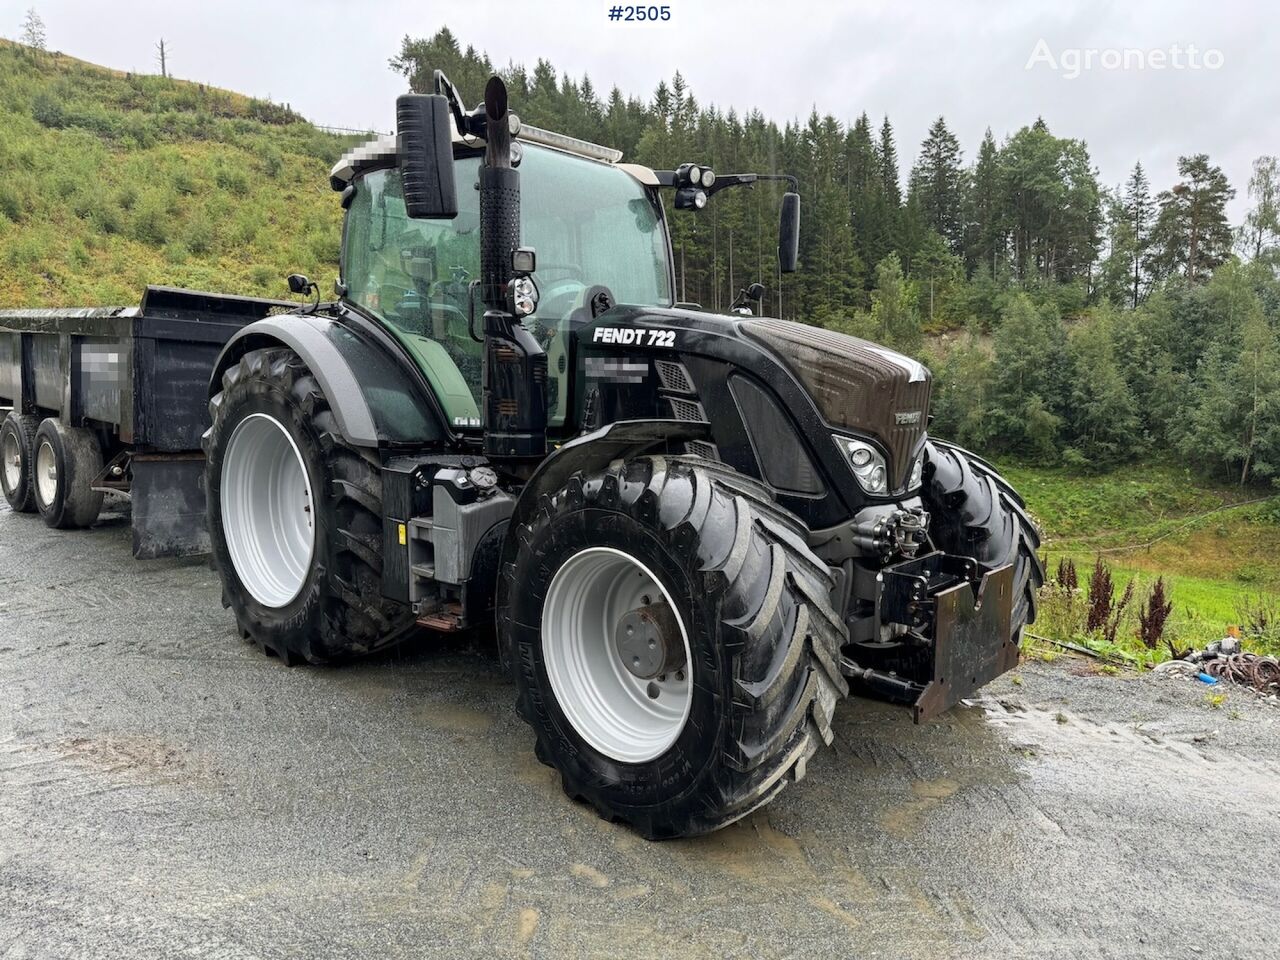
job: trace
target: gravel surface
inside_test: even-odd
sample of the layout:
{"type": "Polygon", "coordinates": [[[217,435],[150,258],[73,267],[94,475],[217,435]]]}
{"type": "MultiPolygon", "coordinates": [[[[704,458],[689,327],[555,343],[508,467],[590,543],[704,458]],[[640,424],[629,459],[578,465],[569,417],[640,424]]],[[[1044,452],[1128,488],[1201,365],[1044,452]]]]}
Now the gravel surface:
{"type": "Polygon", "coordinates": [[[514,691],[480,637],[445,643],[425,633],[400,650],[349,667],[288,669],[238,640],[211,571],[201,562],[131,560],[127,514],[115,503],[92,532],[60,533],[0,505],[0,958],[565,957],[1275,957],[1274,920],[1280,901],[1278,709],[1237,688],[1215,706],[1202,685],[1181,679],[1084,677],[1082,663],[1027,664],[989,687],[983,699],[918,728],[893,707],[850,700],[837,713],[835,748],[815,756],[806,779],[753,817],[706,839],[650,844],[567,800],[513,710],[514,691]]]}

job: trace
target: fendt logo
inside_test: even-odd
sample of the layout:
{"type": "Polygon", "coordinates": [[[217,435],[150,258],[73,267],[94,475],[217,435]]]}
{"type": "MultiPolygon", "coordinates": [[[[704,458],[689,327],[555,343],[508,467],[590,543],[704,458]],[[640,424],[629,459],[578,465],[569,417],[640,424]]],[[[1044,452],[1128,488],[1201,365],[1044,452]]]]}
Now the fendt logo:
{"type": "Polygon", "coordinates": [[[899,412],[895,413],[895,420],[897,425],[917,425],[921,422],[922,415],[922,411],[911,411],[909,412],[899,412]]]}
{"type": "Polygon", "coordinates": [[[594,330],[592,338],[593,343],[658,347],[674,347],[676,334],[674,330],[599,327],[594,330]]]}

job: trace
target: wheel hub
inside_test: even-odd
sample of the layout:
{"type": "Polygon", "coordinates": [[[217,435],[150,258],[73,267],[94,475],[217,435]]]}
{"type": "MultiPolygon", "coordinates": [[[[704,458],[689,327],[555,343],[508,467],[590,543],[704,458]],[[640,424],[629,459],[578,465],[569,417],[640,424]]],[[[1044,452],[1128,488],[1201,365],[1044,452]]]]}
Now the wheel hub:
{"type": "Polygon", "coordinates": [[[51,444],[46,439],[40,445],[37,451],[34,473],[39,501],[46,508],[52,506],[56,495],[58,481],[57,460],[51,444]]]}
{"type": "Polygon", "coordinates": [[[673,674],[685,664],[684,641],[674,612],[664,601],[645,605],[627,612],[618,621],[614,636],[615,648],[625,668],[635,677],[646,680],[653,680],[667,674],[673,674]]]}
{"type": "Polygon", "coordinates": [[[7,490],[12,491],[17,488],[21,480],[22,464],[20,451],[17,439],[11,431],[4,436],[3,451],[2,455],[4,467],[4,478],[7,490]]]}

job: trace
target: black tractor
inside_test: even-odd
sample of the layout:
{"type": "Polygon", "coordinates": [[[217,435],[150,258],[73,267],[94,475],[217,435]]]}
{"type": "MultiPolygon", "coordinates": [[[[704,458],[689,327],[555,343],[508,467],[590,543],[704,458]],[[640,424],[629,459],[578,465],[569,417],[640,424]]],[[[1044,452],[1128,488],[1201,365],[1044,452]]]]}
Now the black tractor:
{"type": "MultiPolygon", "coordinates": [[[[778,261],[782,272],[796,269],[800,202],[793,177],[718,173],[696,162],[661,171],[622,162],[619,152],[523,124],[509,111],[502,81],[490,80],[482,106],[466,111],[451,83],[437,73],[435,94],[399,98],[396,135],[351,151],[331,172],[346,215],[337,299],[246,325],[226,344],[210,384],[211,427],[204,437],[209,534],[225,597],[244,637],[288,663],[336,661],[383,648],[422,628],[445,633],[492,623],[541,760],[559,771],[566,792],[652,839],[705,833],[750,813],[804,775],[809,757],[831,738],[834,706],[850,692],[900,701],[920,719],[936,715],[1013,665],[1042,580],[1036,531],[1019,497],[985,461],[926,435],[932,377],[922,364],[876,345],[807,325],[755,316],[747,297],[725,316],[678,303],[662,194],[695,216],[722,189],[782,180],[778,261]]],[[[314,292],[306,277],[291,277],[295,292],[314,292]]]]}

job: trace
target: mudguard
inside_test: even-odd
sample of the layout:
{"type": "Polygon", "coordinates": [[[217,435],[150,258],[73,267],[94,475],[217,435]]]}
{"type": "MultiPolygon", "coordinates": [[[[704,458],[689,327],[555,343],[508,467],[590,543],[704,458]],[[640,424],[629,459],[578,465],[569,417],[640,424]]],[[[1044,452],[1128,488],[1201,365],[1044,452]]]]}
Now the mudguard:
{"type": "Polygon", "coordinates": [[[208,391],[211,397],[221,389],[222,373],[249,351],[277,345],[288,347],[299,355],[324,391],[338,426],[348,444],[376,448],[380,442],[405,443],[427,443],[443,439],[446,435],[433,409],[420,401],[419,391],[398,360],[332,318],[314,315],[289,314],[264,318],[241,329],[226,344],[213,371],[208,391]]]}
{"type": "MultiPolygon", "coordinates": [[[[513,534],[536,508],[541,497],[556,492],[574,473],[600,468],[625,455],[649,452],[657,445],[666,443],[707,440],[710,434],[709,424],[701,421],[683,421],[670,419],[616,421],[566,442],[552,452],[540,465],[522,491],[512,516],[510,528],[513,534]]],[[[509,536],[507,550],[514,549],[514,536],[509,536]]]]}

